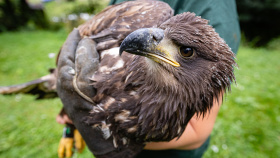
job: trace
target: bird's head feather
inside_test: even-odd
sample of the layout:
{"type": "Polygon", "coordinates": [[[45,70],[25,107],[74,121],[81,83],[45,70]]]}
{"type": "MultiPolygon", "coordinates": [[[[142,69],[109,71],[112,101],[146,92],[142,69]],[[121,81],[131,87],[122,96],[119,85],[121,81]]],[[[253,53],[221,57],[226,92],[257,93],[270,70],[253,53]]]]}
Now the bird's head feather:
{"type": "Polygon", "coordinates": [[[195,13],[186,12],[173,17],[161,24],[159,28],[146,28],[137,30],[126,37],[120,47],[120,54],[124,51],[144,57],[137,57],[144,61],[142,64],[146,65],[150,78],[154,78],[155,85],[165,87],[166,85],[172,87],[169,89],[176,89],[173,91],[180,91],[180,98],[185,100],[187,105],[195,109],[195,111],[204,113],[212,106],[213,100],[219,96],[221,92],[224,92],[230,88],[230,84],[235,80],[234,75],[235,57],[230,48],[214,29],[212,26],[208,25],[208,21],[194,14],[195,13]]]}

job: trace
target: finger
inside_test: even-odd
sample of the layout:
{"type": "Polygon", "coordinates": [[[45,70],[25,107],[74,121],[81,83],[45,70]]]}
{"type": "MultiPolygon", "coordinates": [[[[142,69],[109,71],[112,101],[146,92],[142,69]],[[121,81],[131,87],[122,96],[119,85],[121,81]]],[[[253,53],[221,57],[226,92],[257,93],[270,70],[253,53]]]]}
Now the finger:
{"type": "Polygon", "coordinates": [[[62,117],[63,116],[57,115],[56,120],[57,123],[62,124],[66,124],[66,123],[62,117]]]}
{"type": "Polygon", "coordinates": [[[63,120],[67,123],[69,124],[73,124],[72,120],[67,116],[69,115],[64,114],[63,116],[63,120]]]}

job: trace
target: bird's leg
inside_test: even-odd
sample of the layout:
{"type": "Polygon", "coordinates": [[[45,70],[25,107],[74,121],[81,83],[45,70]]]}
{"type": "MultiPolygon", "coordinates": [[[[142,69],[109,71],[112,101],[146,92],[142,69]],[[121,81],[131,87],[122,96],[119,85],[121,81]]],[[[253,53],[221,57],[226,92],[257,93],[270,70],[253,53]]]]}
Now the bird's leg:
{"type": "Polygon", "coordinates": [[[70,157],[71,157],[73,153],[72,150],[74,146],[75,151],[81,153],[85,147],[85,142],[80,134],[73,124],[72,120],[70,120],[70,119],[65,112],[65,111],[62,107],[62,109],[56,119],[57,119],[57,122],[61,124],[65,124],[65,126],[63,130],[62,138],[60,140],[58,148],[58,154],[59,158],[70,157]]]}
{"type": "Polygon", "coordinates": [[[73,153],[72,150],[74,142],[73,138],[74,136],[74,131],[75,127],[72,125],[68,124],[64,127],[63,131],[63,135],[61,139],[60,140],[58,150],[58,154],[59,158],[70,157],[71,157],[73,153]]]}

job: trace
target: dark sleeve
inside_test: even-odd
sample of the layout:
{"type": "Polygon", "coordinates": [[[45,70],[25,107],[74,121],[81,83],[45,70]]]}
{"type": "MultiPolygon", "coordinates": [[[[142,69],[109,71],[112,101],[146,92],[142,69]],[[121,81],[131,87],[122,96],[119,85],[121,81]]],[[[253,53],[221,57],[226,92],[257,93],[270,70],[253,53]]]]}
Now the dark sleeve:
{"type": "MultiPolygon", "coordinates": [[[[187,11],[196,13],[196,15],[201,16],[201,17],[210,21],[209,24],[212,25],[219,34],[226,42],[232,49],[232,50],[236,55],[240,42],[240,30],[237,11],[236,4],[235,0],[180,0],[161,0],[167,3],[174,9],[175,13],[175,14],[179,14],[183,12],[187,12],[187,11]]],[[[127,0],[111,0],[109,4],[113,5],[127,0]]]]}
{"type": "Polygon", "coordinates": [[[144,150],[135,158],[199,158],[203,157],[203,155],[207,149],[209,145],[210,141],[210,137],[208,137],[208,139],[204,142],[205,143],[198,148],[193,150],[144,150]]]}

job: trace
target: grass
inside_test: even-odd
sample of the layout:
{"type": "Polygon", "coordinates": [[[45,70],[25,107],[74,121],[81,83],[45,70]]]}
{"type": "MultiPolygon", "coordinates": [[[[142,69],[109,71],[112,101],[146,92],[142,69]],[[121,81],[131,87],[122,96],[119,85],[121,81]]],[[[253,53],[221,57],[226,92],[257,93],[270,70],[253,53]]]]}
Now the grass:
{"type": "MultiPolygon", "coordinates": [[[[55,118],[62,106],[59,99],[53,99],[38,101],[34,101],[34,97],[23,95],[16,95],[14,96],[0,96],[0,157],[26,157],[30,158],[41,157],[57,157],[57,148],[59,140],[62,135],[62,130],[63,126],[56,123],[55,118]]],[[[48,69],[55,66],[55,58],[48,58],[49,53],[57,53],[60,47],[63,43],[68,33],[64,31],[55,32],[41,31],[29,32],[24,30],[23,32],[9,33],[0,34],[0,86],[21,83],[38,78],[48,73],[48,69]]],[[[86,154],[88,155],[92,155],[87,150],[81,157],[86,154]]]]}
{"type": "MultiPolygon", "coordinates": [[[[222,106],[213,131],[210,146],[204,157],[206,158],[215,157],[253,158],[272,157],[276,157],[280,155],[280,100],[279,102],[280,94],[280,62],[278,61],[280,57],[280,53],[276,51],[263,48],[256,49],[242,46],[239,51],[237,56],[239,67],[236,71],[237,85],[232,85],[232,91],[226,98],[222,106]]],[[[0,157],[26,157],[30,158],[43,157],[49,158],[56,157],[58,143],[62,133],[63,126],[56,123],[54,119],[62,106],[58,99],[52,99],[40,101],[34,101],[34,97],[23,95],[15,95],[13,96],[0,96],[0,157]]],[[[47,69],[55,66],[55,58],[48,58],[49,53],[57,53],[60,47],[63,43],[67,35],[65,31],[54,32],[48,31],[24,31],[15,33],[12,32],[0,34],[0,86],[20,83],[37,78],[48,73],[47,69]]],[[[91,157],[91,153],[86,149],[82,154],[75,155],[75,157],[91,157]]]]}

